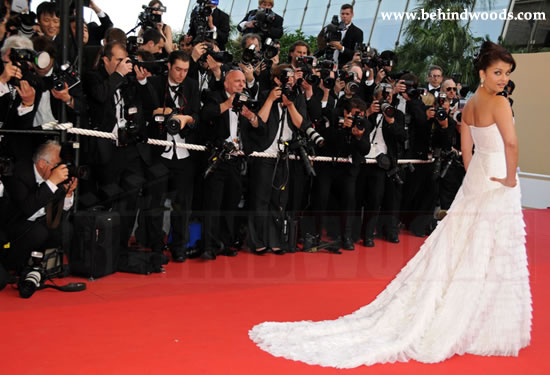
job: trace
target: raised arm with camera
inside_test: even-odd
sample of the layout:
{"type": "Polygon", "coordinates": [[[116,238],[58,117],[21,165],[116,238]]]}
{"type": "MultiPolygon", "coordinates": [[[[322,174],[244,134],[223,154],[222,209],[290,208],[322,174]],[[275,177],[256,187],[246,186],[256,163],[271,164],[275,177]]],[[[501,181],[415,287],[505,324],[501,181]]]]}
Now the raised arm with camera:
{"type": "Polygon", "coordinates": [[[237,29],[244,35],[248,33],[256,33],[262,36],[262,41],[264,41],[268,38],[275,39],[280,39],[283,35],[283,18],[274,12],[273,13],[274,0],[258,0],[259,8],[248,12],[240,23],[238,24],[237,29]]]}

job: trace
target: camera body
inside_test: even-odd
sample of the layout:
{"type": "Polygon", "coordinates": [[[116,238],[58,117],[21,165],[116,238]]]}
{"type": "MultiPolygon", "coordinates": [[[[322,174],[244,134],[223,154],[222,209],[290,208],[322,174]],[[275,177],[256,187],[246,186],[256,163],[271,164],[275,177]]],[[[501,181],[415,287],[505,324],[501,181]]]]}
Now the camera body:
{"type": "Polygon", "coordinates": [[[168,73],[168,68],[167,64],[169,59],[154,60],[150,61],[141,61],[134,57],[130,58],[132,65],[145,69],[153,75],[164,75],[168,73]]]}
{"type": "Polygon", "coordinates": [[[286,96],[289,100],[293,101],[296,100],[298,94],[297,87],[296,83],[293,87],[289,82],[290,78],[294,76],[294,72],[293,69],[287,68],[282,70],[280,79],[281,83],[282,94],[286,96]]]}
{"type": "Polygon", "coordinates": [[[335,64],[334,61],[330,60],[324,60],[318,63],[318,67],[320,70],[321,79],[325,88],[330,89],[330,90],[334,88],[336,82],[335,78],[331,77],[331,72],[334,71],[335,64]]]}
{"type": "Polygon", "coordinates": [[[276,13],[271,9],[261,9],[257,11],[257,12],[253,20],[257,22],[255,27],[256,31],[261,34],[267,35],[276,19],[276,13]]]}
{"type": "MultiPolygon", "coordinates": [[[[313,73],[313,69],[316,65],[315,64],[315,56],[301,56],[296,58],[296,64],[297,68],[300,68],[303,73],[303,79],[309,84],[313,86],[317,86],[321,83],[321,78],[313,73]]],[[[301,86],[300,80],[299,79],[296,85],[301,86]]]]}
{"type": "Polygon", "coordinates": [[[70,89],[77,85],[81,82],[78,74],[72,66],[68,64],[63,64],[58,70],[54,71],[52,76],[53,84],[53,89],[57,91],[63,90],[66,82],[69,89],[70,89]]]}
{"type": "Polygon", "coordinates": [[[260,63],[265,63],[269,70],[272,66],[272,59],[279,53],[279,49],[276,45],[276,42],[270,38],[266,38],[261,51],[256,51],[256,45],[252,44],[247,48],[243,50],[241,61],[244,64],[256,65],[260,63]]]}
{"type": "Polygon", "coordinates": [[[137,117],[138,111],[137,107],[130,107],[125,110],[125,114],[126,124],[124,127],[118,127],[117,135],[118,137],[118,146],[124,146],[133,145],[142,142],[146,142],[147,138],[142,136],[139,125],[137,121],[137,117]]]}
{"type": "Polygon", "coordinates": [[[349,90],[352,95],[356,95],[359,91],[359,85],[357,82],[357,73],[352,71],[348,71],[342,70],[338,72],[338,78],[343,81],[344,81],[346,86],[345,87],[349,90]]]}
{"type": "Polygon", "coordinates": [[[163,6],[157,8],[155,7],[151,7],[144,5],[142,7],[143,11],[139,14],[138,18],[141,26],[145,28],[156,28],[158,23],[162,23],[162,14],[157,14],[153,12],[160,12],[164,13],[167,9],[163,6]]]}
{"type": "Polygon", "coordinates": [[[210,0],[197,0],[197,4],[193,10],[191,14],[191,18],[190,22],[193,26],[196,32],[193,42],[198,43],[203,42],[208,39],[208,38],[211,33],[208,23],[208,19],[212,14],[212,8],[209,7],[210,4],[210,0]]]}
{"type": "Polygon", "coordinates": [[[254,111],[259,110],[260,106],[258,101],[252,99],[250,96],[243,92],[244,93],[235,93],[235,96],[232,104],[232,108],[235,113],[241,113],[244,106],[246,106],[249,110],[254,111]]]}
{"type": "Polygon", "coordinates": [[[328,43],[336,41],[341,41],[342,37],[342,33],[346,27],[344,22],[339,22],[338,14],[332,17],[331,23],[326,26],[324,30],[324,38],[326,41],[328,43]]]}
{"type": "MultiPolygon", "coordinates": [[[[40,69],[45,69],[50,63],[50,55],[46,52],[41,52],[39,53],[30,49],[23,49],[11,48],[9,58],[13,65],[18,66],[21,70],[23,80],[27,80],[32,86],[35,86],[37,78],[35,73],[30,68],[31,65],[40,69]]],[[[13,86],[20,87],[20,79],[12,77],[9,83],[13,86]]]]}

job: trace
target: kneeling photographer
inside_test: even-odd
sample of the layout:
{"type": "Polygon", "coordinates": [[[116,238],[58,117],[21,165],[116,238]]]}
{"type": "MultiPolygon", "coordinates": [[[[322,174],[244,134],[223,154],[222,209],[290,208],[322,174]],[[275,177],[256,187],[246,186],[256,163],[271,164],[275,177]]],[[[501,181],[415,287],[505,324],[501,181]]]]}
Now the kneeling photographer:
{"type": "Polygon", "coordinates": [[[250,132],[261,131],[258,116],[252,112],[250,96],[245,94],[246,80],[244,73],[239,70],[231,70],[225,75],[224,89],[210,93],[201,111],[201,123],[202,131],[207,137],[210,149],[209,165],[204,175],[204,201],[203,208],[205,216],[203,242],[204,249],[201,258],[205,260],[213,260],[218,255],[234,256],[238,253],[230,247],[234,244],[234,219],[242,193],[241,172],[246,164],[243,157],[232,154],[233,151],[243,151],[246,155],[257,150],[250,137],[250,132]]]}
{"type": "Polygon", "coordinates": [[[259,151],[278,155],[277,159],[269,158],[253,158],[250,162],[250,184],[249,197],[250,201],[249,230],[249,247],[254,254],[261,255],[271,250],[277,254],[282,254],[287,250],[292,250],[295,245],[291,243],[292,249],[288,249],[289,244],[285,243],[283,233],[284,216],[288,199],[289,189],[289,181],[292,177],[290,168],[289,153],[295,151],[295,145],[300,137],[305,137],[298,133],[306,124],[306,106],[304,97],[296,91],[294,72],[289,65],[278,65],[272,73],[274,87],[268,94],[263,92],[263,97],[267,96],[258,114],[260,124],[266,126],[266,134],[254,134],[259,151]]]}
{"type": "Polygon", "coordinates": [[[145,104],[151,103],[152,114],[149,123],[149,136],[154,139],[164,139],[173,142],[174,146],[165,148],[156,147],[152,150],[153,158],[153,165],[148,169],[152,175],[150,181],[155,181],[146,188],[150,191],[151,201],[149,209],[144,212],[147,232],[149,239],[149,245],[155,252],[162,252],[164,245],[164,234],[162,230],[164,201],[168,195],[172,200],[171,225],[173,232],[173,238],[170,250],[174,261],[181,262],[186,260],[184,245],[189,242],[188,228],[192,202],[195,164],[188,150],[183,148],[176,148],[175,143],[195,143],[192,139],[194,132],[198,126],[200,105],[197,82],[188,77],[191,56],[182,51],[174,51],[169,55],[168,74],[147,78],[149,90],[153,95],[150,101],[146,99],[145,104]],[[167,170],[168,174],[162,173],[167,170]]]}
{"type": "MultiPolygon", "coordinates": [[[[361,227],[363,242],[366,247],[374,247],[374,234],[385,195],[389,197],[392,201],[391,207],[385,207],[390,211],[399,209],[399,203],[397,191],[402,183],[397,172],[399,168],[397,163],[399,144],[405,138],[404,121],[404,114],[391,105],[393,88],[390,84],[381,83],[374,89],[374,100],[367,112],[367,116],[375,128],[367,135],[371,146],[370,151],[366,156],[367,160],[375,160],[376,164],[363,164],[357,181],[357,197],[356,202],[357,212],[361,212],[361,207],[364,208],[361,227]]],[[[394,221],[386,230],[386,238],[391,242],[398,243],[398,224],[394,221]]]]}
{"type": "Polygon", "coordinates": [[[354,244],[352,238],[352,220],[348,216],[353,213],[357,178],[362,160],[369,152],[371,147],[367,135],[371,133],[373,126],[369,120],[365,117],[367,109],[366,103],[360,99],[354,98],[345,102],[342,112],[335,111],[329,125],[319,126],[315,129],[325,138],[325,146],[319,150],[319,155],[337,158],[351,158],[352,162],[344,163],[335,162],[331,163],[321,162],[315,164],[317,175],[314,181],[311,199],[311,209],[313,214],[306,223],[306,234],[304,240],[304,250],[318,246],[323,227],[324,213],[327,209],[329,197],[332,188],[336,188],[341,199],[338,205],[338,212],[342,215],[340,247],[346,250],[354,250],[354,244]]]}
{"type": "Polygon", "coordinates": [[[20,161],[15,164],[13,175],[3,179],[12,204],[12,210],[7,228],[8,238],[11,244],[10,248],[4,255],[3,262],[6,268],[18,272],[23,271],[28,264],[32,252],[38,252],[43,253],[45,249],[56,248],[69,249],[71,229],[66,217],[66,212],[72,207],[74,197],[73,193],[77,186],[79,180],[72,176],[67,165],[62,162],[60,155],[61,147],[59,143],[50,140],[38,147],[32,160],[20,161]]]}

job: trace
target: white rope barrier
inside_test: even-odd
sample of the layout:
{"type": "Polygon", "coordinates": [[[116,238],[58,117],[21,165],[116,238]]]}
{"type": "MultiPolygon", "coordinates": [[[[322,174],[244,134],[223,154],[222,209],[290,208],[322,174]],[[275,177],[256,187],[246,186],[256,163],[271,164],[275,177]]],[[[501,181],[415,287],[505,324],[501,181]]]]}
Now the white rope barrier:
{"type": "MultiPolygon", "coordinates": [[[[72,123],[62,123],[53,122],[42,125],[43,130],[64,130],[71,134],[107,139],[115,140],[117,139],[116,134],[73,127],[72,123]]],[[[322,156],[317,156],[313,157],[309,156],[310,161],[326,162],[351,163],[351,158],[337,158],[322,156]]],[[[207,151],[206,146],[182,143],[175,143],[176,147],[194,151],[207,151]]],[[[166,140],[153,139],[149,138],[147,143],[154,146],[169,147],[174,146],[174,143],[166,140]]],[[[432,163],[432,160],[401,159],[397,162],[400,164],[425,164],[432,163]]],[[[259,152],[254,152],[248,156],[260,158],[277,158],[278,154],[274,154],[259,152]]],[[[375,164],[377,163],[375,159],[366,159],[366,164],[375,164]]],[[[230,154],[236,156],[243,156],[244,152],[237,152],[230,154]]],[[[295,160],[299,158],[294,155],[289,155],[290,159],[295,160]]]]}

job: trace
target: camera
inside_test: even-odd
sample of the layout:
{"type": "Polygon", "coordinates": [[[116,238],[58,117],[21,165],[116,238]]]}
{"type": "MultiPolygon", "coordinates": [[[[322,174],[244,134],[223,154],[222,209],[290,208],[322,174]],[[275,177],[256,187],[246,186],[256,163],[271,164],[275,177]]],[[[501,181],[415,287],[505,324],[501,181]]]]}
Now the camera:
{"type": "Polygon", "coordinates": [[[118,146],[126,146],[131,145],[142,142],[146,142],[147,138],[142,136],[139,125],[136,121],[136,116],[138,112],[137,107],[130,107],[125,110],[125,116],[126,122],[125,126],[119,127],[117,132],[118,146]]]}
{"type": "Polygon", "coordinates": [[[219,146],[215,146],[211,144],[207,144],[207,148],[210,152],[210,156],[208,160],[208,167],[204,174],[204,178],[206,178],[216,169],[220,162],[224,161],[229,159],[231,153],[236,151],[235,143],[226,141],[219,146]]]}
{"type": "Polygon", "coordinates": [[[328,44],[329,43],[335,41],[341,41],[342,37],[342,32],[345,30],[346,26],[344,22],[338,22],[338,15],[334,15],[332,18],[331,23],[326,26],[324,30],[324,38],[328,44]]]}
{"type": "MultiPolygon", "coordinates": [[[[6,30],[10,31],[13,35],[17,29],[19,35],[31,38],[34,33],[33,27],[36,23],[36,14],[33,12],[21,13],[15,14],[15,12],[12,8],[12,15],[7,21],[6,26],[6,30]]],[[[0,20],[3,20],[6,14],[0,15],[0,20]]]]}
{"type": "Polygon", "coordinates": [[[227,51],[215,51],[210,44],[207,44],[207,49],[205,53],[203,54],[199,60],[199,62],[206,62],[207,56],[211,56],[214,60],[220,63],[225,64],[231,63],[233,61],[233,57],[232,54],[227,51]]]}
{"type": "Polygon", "coordinates": [[[279,49],[276,45],[276,42],[270,38],[266,38],[263,48],[260,52],[256,51],[256,45],[252,44],[242,52],[241,62],[244,64],[256,65],[260,63],[265,63],[268,69],[271,69],[273,63],[271,59],[275,57],[279,53],[279,49]]]}
{"type": "Polygon", "coordinates": [[[257,65],[262,59],[262,54],[256,50],[256,44],[252,44],[247,47],[247,48],[243,50],[241,60],[242,64],[257,65]]]}
{"type": "Polygon", "coordinates": [[[53,90],[59,91],[64,90],[66,82],[69,89],[70,89],[80,83],[80,79],[77,73],[71,65],[67,64],[64,64],[59,67],[59,69],[55,71],[52,76],[53,86],[53,90]]]}
{"type": "Polygon", "coordinates": [[[325,139],[317,132],[313,126],[306,129],[305,132],[310,141],[318,147],[322,148],[325,144],[325,139]]]}
{"type": "Polygon", "coordinates": [[[334,61],[330,60],[324,60],[318,63],[318,67],[320,70],[321,79],[324,87],[329,89],[333,89],[336,81],[335,78],[331,77],[331,72],[334,71],[335,64],[334,61]]]}
{"type": "MultiPolygon", "coordinates": [[[[28,80],[32,87],[36,80],[36,78],[29,68],[29,63],[40,69],[44,69],[48,67],[50,63],[50,55],[46,52],[41,52],[39,53],[30,49],[22,49],[12,48],[9,57],[13,65],[19,66],[24,80],[28,80]]],[[[19,87],[20,83],[19,79],[12,77],[9,83],[13,86],[19,87]]]]}
{"type": "Polygon", "coordinates": [[[356,95],[359,91],[359,84],[356,82],[357,78],[357,73],[352,71],[345,71],[343,70],[338,72],[338,76],[340,80],[344,81],[346,85],[346,87],[350,92],[352,95],[356,95]]]}
{"type": "Polygon", "coordinates": [[[151,7],[144,5],[142,6],[143,12],[140,13],[138,17],[140,25],[145,28],[156,28],[158,23],[162,23],[162,14],[158,14],[153,12],[159,12],[163,13],[167,10],[165,6],[157,7],[151,7]]]}
{"type": "Polygon", "coordinates": [[[260,106],[258,101],[254,100],[251,98],[245,93],[236,93],[232,104],[232,108],[235,113],[241,113],[244,106],[246,106],[249,110],[254,111],[258,110],[260,106]]]}
{"type": "Polygon", "coordinates": [[[365,128],[364,124],[365,118],[365,117],[358,112],[353,116],[353,120],[351,128],[356,127],[359,131],[363,131],[365,128]]]}
{"type": "Polygon", "coordinates": [[[13,175],[14,166],[14,162],[12,158],[4,157],[0,157],[0,176],[9,176],[13,175]]]}
{"type": "Polygon", "coordinates": [[[290,68],[286,68],[281,71],[281,75],[280,79],[281,83],[282,94],[286,96],[289,100],[294,101],[297,97],[298,92],[297,91],[297,85],[292,86],[289,81],[291,76],[292,78],[294,75],[294,71],[290,68]]]}
{"type": "MultiPolygon", "coordinates": [[[[309,84],[313,86],[318,86],[321,80],[319,76],[318,76],[313,73],[313,69],[315,66],[315,56],[302,56],[296,58],[296,64],[297,68],[300,68],[303,73],[303,79],[309,84]]],[[[302,83],[299,79],[296,85],[301,86],[302,83]]]]}
{"type": "Polygon", "coordinates": [[[42,260],[44,256],[42,252],[33,251],[31,254],[31,265],[27,271],[20,278],[18,285],[19,293],[21,297],[27,299],[31,297],[37,289],[39,289],[41,285],[42,279],[44,279],[44,270],[42,264],[42,260]]]}
{"type": "Polygon", "coordinates": [[[208,39],[209,35],[211,33],[210,28],[208,23],[208,19],[212,14],[212,8],[208,6],[210,5],[210,0],[197,0],[197,4],[192,11],[191,16],[190,23],[195,30],[195,37],[192,43],[199,43],[203,42],[208,39]]]}
{"type": "Polygon", "coordinates": [[[276,18],[276,14],[270,9],[260,9],[256,14],[254,19],[256,22],[256,29],[261,33],[267,34],[269,31],[276,18]]]}
{"type": "Polygon", "coordinates": [[[138,53],[139,47],[143,45],[143,38],[141,37],[135,36],[131,36],[127,38],[126,50],[127,49],[128,56],[136,56],[138,53]]]}
{"type": "Polygon", "coordinates": [[[168,68],[167,64],[169,59],[154,60],[150,61],[141,61],[135,58],[131,58],[131,63],[135,66],[145,69],[153,75],[164,75],[168,73],[168,68]]]}
{"type": "Polygon", "coordinates": [[[385,100],[381,100],[379,103],[380,107],[380,111],[388,117],[391,118],[395,117],[395,109],[389,102],[385,100]]]}
{"type": "Polygon", "coordinates": [[[436,100],[435,114],[435,118],[439,121],[443,121],[447,119],[448,117],[448,113],[446,109],[443,106],[446,101],[446,95],[444,94],[440,94],[438,98],[436,100]]]}

